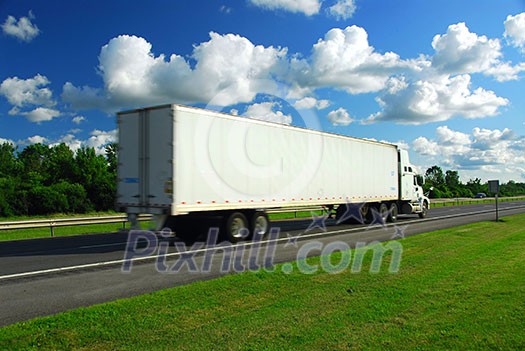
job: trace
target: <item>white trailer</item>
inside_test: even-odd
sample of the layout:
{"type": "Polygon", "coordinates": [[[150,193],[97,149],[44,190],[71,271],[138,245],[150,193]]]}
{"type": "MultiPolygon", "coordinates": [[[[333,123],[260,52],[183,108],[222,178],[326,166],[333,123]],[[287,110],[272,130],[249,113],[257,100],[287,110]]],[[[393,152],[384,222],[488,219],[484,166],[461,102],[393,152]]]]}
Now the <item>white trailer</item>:
{"type": "Polygon", "coordinates": [[[128,111],[118,113],[119,139],[118,188],[117,209],[127,213],[130,220],[135,223],[137,215],[145,213],[157,215],[159,227],[169,224],[177,232],[177,219],[213,216],[223,218],[222,234],[232,242],[244,239],[245,227],[253,233],[267,233],[270,224],[265,211],[269,209],[320,206],[335,210],[336,217],[341,216],[347,204],[359,204],[364,218],[369,218],[372,209],[394,222],[398,213],[418,213],[422,218],[427,214],[430,202],[424,195],[406,151],[398,149],[396,145],[316,131],[196,108],[172,104],[128,111]]]}

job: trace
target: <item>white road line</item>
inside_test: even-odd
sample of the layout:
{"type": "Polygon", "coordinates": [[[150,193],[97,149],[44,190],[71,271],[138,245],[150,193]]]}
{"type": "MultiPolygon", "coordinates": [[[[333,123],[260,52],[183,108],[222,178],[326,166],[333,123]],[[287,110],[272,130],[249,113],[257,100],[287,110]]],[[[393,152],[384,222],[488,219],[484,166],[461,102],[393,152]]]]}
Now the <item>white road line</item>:
{"type": "MultiPolygon", "coordinates": [[[[123,259],[72,266],[54,268],[50,269],[26,272],[0,276],[0,281],[10,279],[28,277],[45,274],[54,273],[65,272],[83,269],[96,268],[120,264],[128,261],[133,262],[137,262],[155,259],[157,255],[141,257],[128,260],[123,259]]],[[[445,219],[495,212],[492,208],[491,210],[486,210],[452,215],[406,221],[403,221],[403,224],[421,223],[445,219]]],[[[303,240],[306,238],[311,238],[330,235],[331,236],[347,233],[360,232],[367,229],[367,227],[359,227],[332,231],[308,234],[301,234],[299,240],[303,240]]],[[[233,246],[238,247],[249,247],[255,244],[261,245],[273,242],[284,242],[290,240],[287,238],[278,238],[280,239],[254,242],[239,243],[233,246]]],[[[191,251],[189,250],[181,253],[188,254],[204,253],[209,250],[219,250],[222,248],[213,248],[204,248],[191,251]]],[[[173,257],[180,256],[181,252],[165,254],[165,257],[173,257]]],[[[508,208],[500,209],[500,211],[522,208],[525,206],[517,206],[508,208]]],[[[397,224],[391,223],[385,227],[392,227],[397,224]]],[[[379,229],[379,226],[374,227],[379,229]]]]}
{"type": "Polygon", "coordinates": [[[101,247],[108,247],[113,246],[126,245],[126,242],[119,242],[121,243],[103,244],[95,245],[83,246],[77,248],[79,249],[98,248],[101,247]]]}

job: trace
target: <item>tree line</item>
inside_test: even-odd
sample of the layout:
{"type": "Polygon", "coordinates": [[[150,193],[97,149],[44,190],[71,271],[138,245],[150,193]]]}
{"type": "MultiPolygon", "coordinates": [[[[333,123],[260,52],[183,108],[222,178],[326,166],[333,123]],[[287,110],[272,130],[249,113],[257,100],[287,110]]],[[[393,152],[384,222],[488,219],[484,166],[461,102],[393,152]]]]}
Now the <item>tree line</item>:
{"type": "MultiPolygon", "coordinates": [[[[458,171],[448,170],[445,172],[438,166],[432,166],[426,170],[424,177],[425,181],[424,188],[425,192],[430,192],[430,198],[437,198],[473,197],[479,193],[484,193],[490,196],[488,189],[488,182],[482,182],[480,178],[471,179],[465,183],[461,182],[458,171]]],[[[525,195],[525,183],[519,183],[511,180],[506,183],[500,184],[500,189],[499,196],[518,196],[525,195]]]]}
{"type": "Polygon", "coordinates": [[[19,152],[11,143],[2,143],[0,147],[0,216],[18,216],[45,215],[55,213],[83,213],[91,211],[103,211],[114,209],[116,194],[117,166],[117,144],[108,144],[105,149],[105,155],[97,155],[94,148],[82,147],[74,153],[66,144],[51,146],[43,144],[37,144],[29,145],[19,152]]]}
{"type": "MultiPolygon", "coordinates": [[[[17,216],[46,215],[56,213],[80,213],[113,210],[115,205],[117,176],[117,155],[118,145],[114,143],[106,145],[104,155],[97,155],[94,148],[82,147],[74,153],[65,143],[52,146],[41,144],[29,145],[20,151],[9,143],[2,143],[0,147],[0,217],[17,216]]],[[[426,193],[432,187],[429,195],[433,198],[471,197],[478,193],[488,193],[488,184],[483,182],[478,178],[469,180],[466,184],[462,183],[457,171],[449,170],[445,172],[438,166],[433,166],[424,173],[425,182],[424,187],[426,193]]],[[[512,196],[525,195],[525,183],[510,181],[500,186],[500,196],[512,196]]]]}

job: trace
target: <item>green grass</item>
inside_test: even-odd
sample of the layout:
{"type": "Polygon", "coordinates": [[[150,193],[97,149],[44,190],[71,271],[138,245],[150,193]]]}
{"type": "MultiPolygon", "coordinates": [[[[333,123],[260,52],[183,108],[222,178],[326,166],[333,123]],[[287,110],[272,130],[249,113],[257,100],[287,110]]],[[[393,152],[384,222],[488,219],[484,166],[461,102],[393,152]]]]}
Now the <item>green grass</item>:
{"type": "MultiPolygon", "coordinates": [[[[290,274],[282,273],[279,265],[275,273],[262,271],[243,273],[77,310],[17,324],[0,329],[0,349],[17,350],[321,350],[398,350],[402,349],[459,350],[525,350],[525,214],[505,218],[500,222],[484,222],[402,239],[403,255],[400,271],[396,274],[387,273],[387,259],[379,273],[372,274],[365,271],[353,274],[348,271],[338,274],[320,272],[310,275],[300,274],[296,269],[290,274]]],[[[318,264],[321,258],[310,258],[309,264],[318,264]]]]}

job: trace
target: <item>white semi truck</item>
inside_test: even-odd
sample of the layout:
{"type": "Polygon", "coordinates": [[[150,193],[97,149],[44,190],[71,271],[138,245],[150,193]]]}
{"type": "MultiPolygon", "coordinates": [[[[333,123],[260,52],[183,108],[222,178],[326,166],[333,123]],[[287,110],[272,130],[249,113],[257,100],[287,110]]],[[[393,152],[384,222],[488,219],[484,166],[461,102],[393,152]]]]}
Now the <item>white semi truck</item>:
{"type": "Polygon", "coordinates": [[[174,104],[127,111],[118,113],[119,148],[117,209],[127,213],[130,221],[136,226],[138,214],[155,214],[158,229],[168,226],[177,233],[185,223],[199,223],[201,219],[213,217],[221,221],[220,231],[225,239],[235,242],[246,238],[246,233],[266,234],[271,227],[266,210],[320,206],[335,211],[335,218],[340,220],[350,204],[359,205],[362,217],[370,220],[373,210],[386,220],[395,221],[398,214],[417,214],[425,218],[431,202],[425,195],[414,168],[409,161],[408,153],[392,144],[344,136],[174,104]]]}

